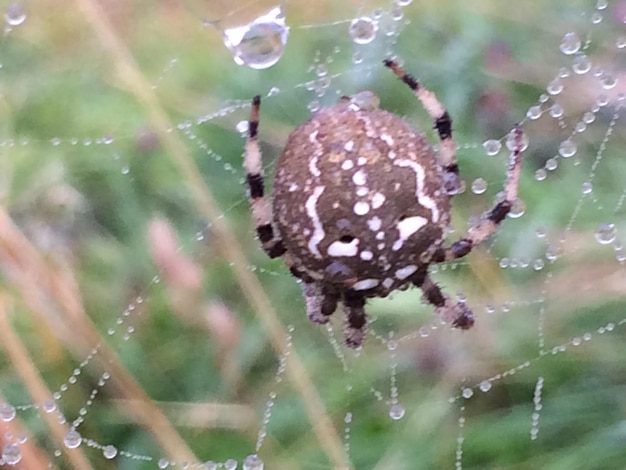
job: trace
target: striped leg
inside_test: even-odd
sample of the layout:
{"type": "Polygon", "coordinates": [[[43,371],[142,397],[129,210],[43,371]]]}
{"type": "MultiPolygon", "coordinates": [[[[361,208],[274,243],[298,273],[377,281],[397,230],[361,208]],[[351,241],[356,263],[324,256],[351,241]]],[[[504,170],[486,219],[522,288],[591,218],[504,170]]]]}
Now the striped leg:
{"type": "Polygon", "coordinates": [[[270,203],[264,196],[264,187],[261,154],[257,139],[259,119],[260,95],[253,98],[249,123],[248,134],[245,147],[244,164],[252,214],[258,236],[264,250],[271,259],[282,256],[286,251],[282,241],[275,233],[272,224],[272,211],[270,203]]]}
{"type": "Polygon", "coordinates": [[[343,301],[344,321],[344,339],[347,346],[352,348],[356,348],[362,345],[367,329],[367,317],[364,311],[365,299],[362,295],[352,290],[344,291],[343,301]]]}
{"type": "Polygon", "coordinates": [[[448,194],[452,195],[458,193],[461,188],[461,181],[459,177],[459,171],[456,159],[456,145],[452,136],[452,121],[450,116],[444,107],[432,92],[420,85],[418,81],[395,62],[386,58],[384,65],[391,69],[404,83],[410,87],[423,106],[434,121],[434,127],[438,134],[440,141],[438,156],[438,162],[444,170],[444,186],[448,194]]]}
{"type": "Polygon", "coordinates": [[[472,327],[474,323],[474,317],[472,312],[464,302],[455,302],[436,285],[426,273],[413,280],[414,284],[422,290],[424,300],[434,306],[437,314],[445,321],[452,324],[453,328],[468,329],[472,327]]]}
{"type": "Polygon", "coordinates": [[[335,311],[340,297],[338,294],[331,292],[315,283],[307,283],[303,282],[302,286],[306,309],[306,313],[309,320],[315,323],[324,324],[328,322],[330,317],[335,311]]]}
{"type": "Polygon", "coordinates": [[[474,247],[485,239],[492,233],[503,220],[510,211],[513,204],[516,200],[521,168],[521,160],[523,145],[523,132],[521,126],[516,125],[512,131],[514,147],[510,154],[506,180],[503,192],[504,199],[483,215],[479,221],[469,229],[466,235],[448,247],[443,247],[438,249],[434,252],[430,261],[435,263],[453,260],[467,255],[474,247]]]}

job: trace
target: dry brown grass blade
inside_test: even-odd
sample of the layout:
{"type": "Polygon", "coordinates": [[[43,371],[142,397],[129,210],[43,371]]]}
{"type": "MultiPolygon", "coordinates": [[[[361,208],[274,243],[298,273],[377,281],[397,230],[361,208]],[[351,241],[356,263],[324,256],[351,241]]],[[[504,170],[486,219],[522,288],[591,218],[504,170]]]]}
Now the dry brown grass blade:
{"type": "MultiPolygon", "coordinates": [[[[18,335],[14,332],[9,319],[9,302],[3,294],[0,298],[0,343],[4,349],[14,369],[20,377],[30,396],[31,402],[40,404],[49,399],[52,395],[41,378],[26,348],[23,344],[18,335]]],[[[64,438],[68,431],[68,427],[60,423],[54,413],[39,413],[46,424],[58,446],[63,451],[73,469],[84,470],[92,468],[87,459],[80,449],[70,449],[63,445],[64,438]]],[[[33,469],[38,468],[47,468],[47,464],[34,468],[32,462],[23,461],[23,464],[33,469]]]]}
{"type": "Polygon", "coordinates": [[[59,329],[53,319],[62,324],[64,329],[71,332],[67,346],[76,357],[85,358],[97,344],[100,352],[94,357],[111,376],[110,383],[117,390],[120,397],[134,400],[136,404],[134,412],[141,424],[152,433],[170,459],[178,461],[196,461],[194,454],[190,451],[185,442],[128,371],[120,362],[117,356],[106,344],[84,311],[77,286],[69,273],[63,273],[50,267],[44,259],[14,224],[4,209],[0,206],[0,266],[20,294],[20,299],[36,316],[38,321],[49,324],[52,329],[59,329]]]}
{"type": "MultiPolygon", "coordinates": [[[[77,4],[93,28],[102,46],[113,60],[120,78],[145,108],[152,125],[167,153],[177,166],[192,194],[199,212],[212,222],[212,228],[220,243],[223,252],[233,264],[233,269],[248,301],[254,308],[268,334],[274,349],[280,353],[285,352],[287,334],[255,276],[247,269],[248,263],[238,242],[225,220],[219,217],[219,211],[211,192],[204,183],[195,164],[177,135],[168,131],[173,127],[159,103],[150,84],[139,70],[128,49],[115,32],[108,19],[107,13],[94,0],[77,0],[77,4]]],[[[294,349],[292,349],[288,359],[287,376],[301,397],[309,420],[317,438],[335,468],[351,468],[340,438],[329,417],[306,370],[294,349]]]]}

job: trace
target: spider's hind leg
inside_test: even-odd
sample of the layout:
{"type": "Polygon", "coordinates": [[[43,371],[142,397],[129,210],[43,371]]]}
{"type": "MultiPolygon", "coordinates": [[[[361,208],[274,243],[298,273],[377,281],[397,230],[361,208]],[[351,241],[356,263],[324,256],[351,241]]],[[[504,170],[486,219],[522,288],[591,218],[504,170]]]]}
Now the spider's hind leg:
{"type": "Polygon", "coordinates": [[[302,289],[305,302],[307,318],[311,321],[320,324],[324,324],[328,322],[330,317],[335,311],[340,297],[338,293],[333,292],[328,289],[313,282],[302,282],[302,289]]]}
{"type": "Polygon", "coordinates": [[[434,306],[436,312],[446,323],[450,323],[453,327],[463,329],[468,329],[472,327],[474,323],[474,317],[473,313],[464,302],[454,302],[448,295],[444,293],[428,274],[424,273],[411,279],[413,283],[423,291],[423,300],[434,306]]]}
{"type": "Polygon", "coordinates": [[[367,317],[364,311],[365,301],[365,297],[361,294],[352,290],[348,290],[344,292],[343,299],[344,323],[344,337],[345,343],[348,347],[355,348],[359,347],[363,342],[367,329],[367,317]]]}
{"type": "Polygon", "coordinates": [[[395,73],[405,84],[411,88],[418,99],[434,121],[434,127],[438,134],[440,142],[437,159],[443,170],[444,184],[446,191],[450,196],[458,193],[462,186],[459,174],[459,170],[455,155],[456,147],[452,134],[452,120],[449,114],[443,105],[437,98],[434,93],[421,85],[413,76],[409,74],[393,60],[387,59],[382,62],[395,73]]]}
{"type": "Polygon", "coordinates": [[[259,119],[260,95],[253,98],[249,123],[248,133],[245,147],[244,166],[246,173],[246,182],[248,189],[251,208],[257,234],[264,250],[271,259],[282,256],[286,251],[282,241],[275,231],[272,225],[272,212],[270,203],[264,196],[264,182],[263,178],[261,154],[257,139],[259,119]]]}

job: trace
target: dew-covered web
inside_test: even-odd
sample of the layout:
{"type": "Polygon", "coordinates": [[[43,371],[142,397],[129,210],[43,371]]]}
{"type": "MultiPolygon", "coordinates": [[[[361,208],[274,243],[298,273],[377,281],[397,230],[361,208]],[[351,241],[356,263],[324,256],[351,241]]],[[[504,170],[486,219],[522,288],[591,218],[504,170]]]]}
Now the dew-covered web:
{"type": "Polygon", "coordinates": [[[240,2],[67,2],[63,7],[35,0],[4,4],[5,30],[1,44],[0,223],[1,464],[18,468],[304,468],[619,468],[624,460],[624,342],[626,158],[623,109],[626,1],[443,1],[240,2]],[[316,110],[360,89],[376,91],[383,107],[405,117],[436,143],[430,120],[410,91],[381,65],[385,57],[393,57],[438,95],[452,116],[465,192],[453,198],[453,241],[495,201],[504,183],[509,130],[519,121],[527,138],[518,202],[497,232],[465,259],[431,268],[434,280],[474,309],[477,324],[470,331],[453,330],[439,321],[416,288],[367,302],[371,323],[364,347],[356,351],[343,347],[340,315],[325,327],[307,322],[298,284],[279,260],[268,260],[256,242],[243,184],[242,154],[251,96],[262,94],[259,136],[268,177],[290,130],[316,110]]]}

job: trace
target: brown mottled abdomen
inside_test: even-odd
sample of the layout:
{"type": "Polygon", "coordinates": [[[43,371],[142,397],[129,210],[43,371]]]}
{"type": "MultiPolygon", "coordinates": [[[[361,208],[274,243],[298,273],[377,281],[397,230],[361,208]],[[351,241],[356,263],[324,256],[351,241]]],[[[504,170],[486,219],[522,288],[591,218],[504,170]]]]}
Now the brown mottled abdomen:
{"type": "Polygon", "coordinates": [[[405,283],[407,278],[421,267],[420,254],[440,244],[449,221],[449,200],[442,188],[442,181],[433,151],[422,135],[398,117],[382,109],[364,110],[352,109],[349,104],[338,104],[323,109],[292,132],[277,165],[273,191],[274,218],[285,245],[300,267],[316,279],[340,286],[364,290],[374,289],[390,291],[405,283]]]}

